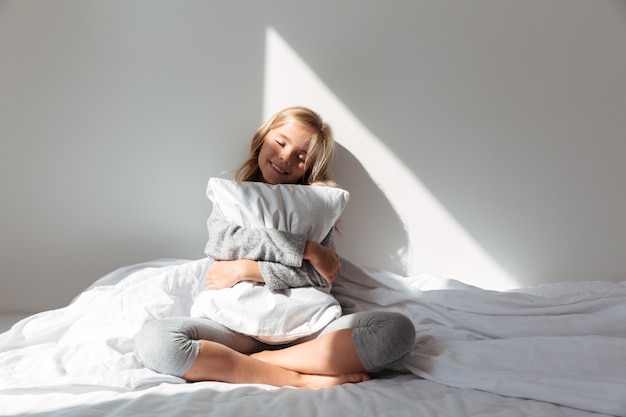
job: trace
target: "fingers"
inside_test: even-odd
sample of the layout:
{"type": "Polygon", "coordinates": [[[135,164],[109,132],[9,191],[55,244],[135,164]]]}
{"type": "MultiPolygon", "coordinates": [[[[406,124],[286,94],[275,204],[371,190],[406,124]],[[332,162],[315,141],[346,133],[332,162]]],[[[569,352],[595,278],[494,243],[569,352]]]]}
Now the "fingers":
{"type": "Polygon", "coordinates": [[[333,251],[333,261],[334,265],[327,269],[325,274],[321,274],[326,281],[328,285],[332,285],[342,270],[341,263],[339,257],[337,253],[333,251]]]}
{"type": "Polygon", "coordinates": [[[205,286],[205,290],[210,290],[214,289],[215,284],[214,284],[210,271],[209,272],[206,278],[205,286]]]}
{"type": "Polygon", "coordinates": [[[213,290],[220,289],[218,280],[214,273],[214,270],[213,266],[220,261],[215,261],[209,268],[209,270],[206,279],[205,286],[205,290],[213,290]]]}

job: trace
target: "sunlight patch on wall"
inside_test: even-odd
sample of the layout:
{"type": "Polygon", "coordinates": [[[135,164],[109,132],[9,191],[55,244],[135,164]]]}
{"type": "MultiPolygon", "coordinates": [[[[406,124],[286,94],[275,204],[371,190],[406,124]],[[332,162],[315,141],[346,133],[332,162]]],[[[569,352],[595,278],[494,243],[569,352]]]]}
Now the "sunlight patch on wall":
{"type": "MultiPolygon", "coordinates": [[[[268,28],[266,34],[266,46],[263,113],[265,119],[284,107],[295,105],[305,105],[327,116],[339,143],[357,158],[377,185],[388,199],[404,224],[408,235],[409,246],[405,252],[407,272],[411,274],[431,273],[440,276],[457,279],[472,285],[497,290],[517,287],[516,281],[498,265],[487,254],[424,186],[410,169],[389,150],[380,139],[374,136],[366,127],[333,93],[273,28],[268,28]]],[[[353,242],[362,245],[375,245],[377,242],[353,242]]]]}

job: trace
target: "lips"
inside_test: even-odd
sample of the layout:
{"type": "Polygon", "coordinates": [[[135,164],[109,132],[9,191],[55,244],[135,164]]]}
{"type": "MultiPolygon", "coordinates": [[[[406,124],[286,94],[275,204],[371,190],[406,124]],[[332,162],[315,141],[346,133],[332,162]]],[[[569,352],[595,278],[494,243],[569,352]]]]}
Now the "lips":
{"type": "Polygon", "coordinates": [[[286,175],[289,173],[282,169],[281,167],[270,161],[269,162],[270,166],[274,169],[273,170],[282,175],[286,175]]]}

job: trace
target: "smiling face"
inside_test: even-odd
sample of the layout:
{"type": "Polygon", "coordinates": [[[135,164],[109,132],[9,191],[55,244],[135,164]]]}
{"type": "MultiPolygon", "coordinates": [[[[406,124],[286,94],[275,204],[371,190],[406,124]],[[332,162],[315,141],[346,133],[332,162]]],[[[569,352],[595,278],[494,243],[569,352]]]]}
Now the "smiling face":
{"type": "Polygon", "coordinates": [[[261,149],[258,158],[258,164],[262,177],[263,181],[271,184],[290,183],[296,183],[300,181],[313,161],[307,160],[307,153],[313,132],[298,125],[293,123],[288,123],[271,130],[265,135],[261,149]]]}

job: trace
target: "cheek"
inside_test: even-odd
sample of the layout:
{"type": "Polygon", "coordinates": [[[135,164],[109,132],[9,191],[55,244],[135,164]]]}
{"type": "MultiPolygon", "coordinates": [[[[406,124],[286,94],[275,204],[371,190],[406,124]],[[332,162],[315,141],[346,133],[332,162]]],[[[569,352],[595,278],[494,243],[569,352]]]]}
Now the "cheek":
{"type": "Polygon", "coordinates": [[[257,161],[259,164],[264,160],[268,159],[272,152],[271,151],[271,146],[266,143],[264,143],[261,148],[258,156],[257,161]]]}
{"type": "Polygon", "coordinates": [[[303,177],[306,172],[306,168],[304,164],[299,164],[297,168],[292,172],[299,177],[297,178],[300,179],[303,177]]]}

